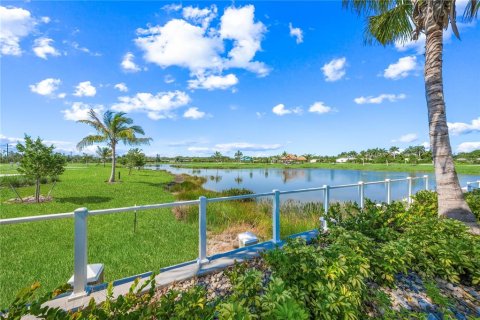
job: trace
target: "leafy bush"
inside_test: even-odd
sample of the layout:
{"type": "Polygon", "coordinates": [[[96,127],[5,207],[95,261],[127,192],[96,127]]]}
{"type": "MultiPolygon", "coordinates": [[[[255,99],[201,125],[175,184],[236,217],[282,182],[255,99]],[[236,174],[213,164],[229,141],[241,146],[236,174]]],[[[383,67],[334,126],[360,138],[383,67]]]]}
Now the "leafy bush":
{"type": "Polygon", "coordinates": [[[16,176],[6,176],[0,177],[0,186],[10,188],[8,187],[13,186],[15,188],[20,187],[31,186],[35,184],[35,181],[31,178],[22,175],[18,175],[16,176]]]}
{"type": "MultiPolygon", "coordinates": [[[[413,202],[411,206],[409,211],[413,213],[418,216],[423,216],[436,217],[438,214],[438,200],[437,193],[433,191],[427,191],[423,190],[416,193],[413,197],[413,202]]],[[[475,189],[475,190],[468,192],[464,194],[466,201],[472,211],[476,217],[478,222],[480,219],[480,189],[475,189]]]]}
{"type": "Polygon", "coordinates": [[[467,193],[466,192],[465,198],[470,208],[475,215],[478,221],[480,222],[480,189],[476,189],[472,191],[467,193]]]}
{"type": "MultiPolygon", "coordinates": [[[[285,283],[287,288],[291,290],[297,300],[305,304],[312,318],[335,319],[354,319],[361,315],[363,297],[367,291],[365,281],[369,275],[369,264],[367,259],[349,245],[341,241],[337,242],[333,241],[326,249],[319,246],[307,246],[304,240],[300,239],[290,240],[283,249],[277,249],[267,253],[265,259],[272,269],[274,276],[282,279],[285,283]]],[[[348,242],[364,241],[365,237],[360,235],[361,239],[350,238],[348,242]]]]}

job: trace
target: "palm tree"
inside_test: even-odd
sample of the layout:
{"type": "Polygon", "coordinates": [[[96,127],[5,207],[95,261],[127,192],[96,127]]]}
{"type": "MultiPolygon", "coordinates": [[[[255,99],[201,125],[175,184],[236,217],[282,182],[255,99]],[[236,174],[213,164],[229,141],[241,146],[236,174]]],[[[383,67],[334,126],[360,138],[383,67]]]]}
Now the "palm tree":
{"type": "MultiPolygon", "coordinates": [[[[443,30],[450,25],[455,35],[459,37],[456,21],[456,7],[455,0],[444,1],[432,0],[384,0],[380,1],[360,0],[343,0],[344,7],[352,9],[359,14],[363,14],[368,16],[365,35],[367,43],[378,42],[383,45],[392,44],[397,42],[404,43],[411,40],[418,40],[420,33],[424,33],[426,37],[424,75],[431,147],[435,170],[438,199],[439,216],[453,218],[469,223],[475,224],[475,218],[465,201],[454,166],[446,118],[442,76],[443,30]]],[[[469,0],[464,16],[470,20],[478,13],[479,7],[477,0],[469,0]]]]}
{"type": "Polygon", "coordinates": [[[392,157],[393,155],[394,161],[396,157],[396,155],[399,151],[399,148],[395,146],[393,146],[389,148],[389,152],[392,157]]]}
{"type": "Polygon", "coordinates": [[[103,163],[104,168],[105,166],[105,164],[108,158],[111,157],[112,153],[110,148],[97,146],[96,153],[97,155],[103,163]]]}
{"type": "Polygon", "coordinates": [[[132,125],[133,121],[131,118],[125,117],[126,113],[107,111],[103,114],[103,121],[100,119],[93,109],[89,109],[89,119],[76,121],[78,122],[87,124],[94,128],[98,133],[84,137],[77,145],[77,149],[81,150],[87,146],[97,143],[107,142],[107,145],[111,148],[112,154],[112,167],[109,182],[115,182],[116,151],[116,147],[119,142],[130,145],[148,144],[153,139],[144,137],[137,137],[137,134],[144,135],[144,131],[139,125],[132,125]]]}
{"type": "Polygon", "coordinates": [[[238,163],[239,161],[240,163],[241,157],[242,159],[243,154],[239,149],[235,154],[234,156],[238,163]]]}
{"type": "Polygon", "coordinates": [[[212,158],[214,158],[216,162],[220,162],[222,160],[223,156],[219,151],[215,151],[215,152],[212,156],[212,158]]]}

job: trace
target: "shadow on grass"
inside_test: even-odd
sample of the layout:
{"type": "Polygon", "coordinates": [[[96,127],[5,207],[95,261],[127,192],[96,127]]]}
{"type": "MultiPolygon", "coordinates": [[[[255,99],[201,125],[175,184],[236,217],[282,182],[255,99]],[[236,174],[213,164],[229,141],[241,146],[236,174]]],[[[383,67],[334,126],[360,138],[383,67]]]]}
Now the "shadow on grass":
{"type": "Polygon", "coordinates": [[[80,205],[84,204],[93,203],[104,203],[112,200],[113,198],[112,197],[92,196],[86,196],[84,197],[68,197],[58,198],[54,199],[58,202],[63,203],[71,203],[80,205]]]}

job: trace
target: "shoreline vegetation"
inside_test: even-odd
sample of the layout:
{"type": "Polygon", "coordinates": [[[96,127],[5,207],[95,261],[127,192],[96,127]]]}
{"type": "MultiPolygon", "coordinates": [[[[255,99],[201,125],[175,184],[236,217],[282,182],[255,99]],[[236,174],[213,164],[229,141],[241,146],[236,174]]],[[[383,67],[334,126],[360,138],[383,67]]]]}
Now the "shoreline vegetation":
{"type": "MultiPolygon", "coordinates": [[[[388,165],[384,164],[379,164],[365,163],[365,165],[356,163],[305,163],[301,164],[265,163],[243,163],[221,162],[210,162],[208,163],[160,163],[162,164],[170,165],[177,168],[208,169],[246,169],[269,168],[292,169],[307,169],[311,168],[326,169],[351,170],[376,171],[414,172],[434,172],[433,164],[405,164],[393,163],[388,165]]],[[[458,174],[475,175],[480,175],[480,165],[472,164],[456,164],[455,167],[458,174]]]]}

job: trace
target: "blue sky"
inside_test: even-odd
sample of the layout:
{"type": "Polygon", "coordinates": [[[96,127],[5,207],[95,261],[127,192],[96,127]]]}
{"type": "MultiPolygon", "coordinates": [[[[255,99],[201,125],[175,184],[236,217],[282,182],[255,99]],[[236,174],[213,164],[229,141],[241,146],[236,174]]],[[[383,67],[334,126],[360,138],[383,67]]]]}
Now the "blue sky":
{"type": "MultiPolygon", "coordinates": [[[[333,155],[343,151],[382,147],[428,144],[428,127],[423,78],[423,41],[386,47],[363,45],[363,19],[342,9],[340,1],[299,2],[109,2],[5,2],[0,6],[1,84],[1,147],[13,143],[27,134],[40,137],[65,152],[77,152],[74,145],[93,129],[74,121],[85,117],[87,109],[124,111],[153,138],[152,145],[141,147],[149,155],[211,155],[215,150],[231,156],[238,149],[249,155],[269,155],[283,152],[333,155]]],[[[452,37],[450,30],[445,31],[444,78],[447,113],[454,152],[480,149],[480,102],[478,91],[480,28],[475,20],[471,23],[460,23],[461,41],[452,37]]],[[[129,147],[119,146],[120,152],[125,152],[129,147]]],[[[458,1],[461,8],[465,1],[458,1]]]]}

